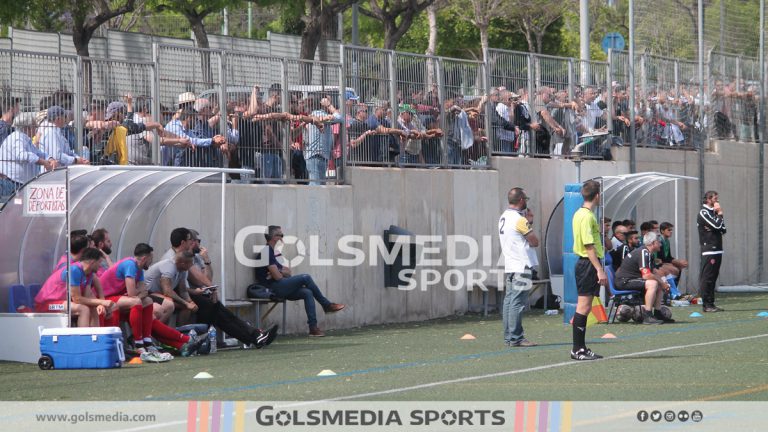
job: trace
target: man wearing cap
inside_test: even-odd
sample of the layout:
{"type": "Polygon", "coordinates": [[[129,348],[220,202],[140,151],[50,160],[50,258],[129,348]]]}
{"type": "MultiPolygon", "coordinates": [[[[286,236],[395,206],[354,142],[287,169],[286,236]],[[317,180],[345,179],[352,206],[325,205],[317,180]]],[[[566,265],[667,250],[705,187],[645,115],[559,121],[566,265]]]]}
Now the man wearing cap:
{"type": "MultiPolygon", "coordinates": [[[[211,138],[202,138],[197,136],[195,132],[190,128],[196,114],[194,110],[186,108],[181,110],[165,127],[166,131],[182,138],[187,138],[192,148],[193,153],[197,147],[221,146],[227,141],[223,136],[217,135],[211,138]]],[[[190,158],[185,148],[179,147],[172,149],[166,147],[163,152],[163,165],[184,166],[189,166],[190,158]]]]}
{"type": "MultiPolygon", "coordinates": [[[[510,105],[513,98],[519,98],[518,95],[502,87],[499,90],[499,100],[495,107],[495,111],[502,120],[509,123],[514,124],[514,117],[513,112],[510,108],[510,105]]],[[[504,127],[500,129],[496,128],[496,134],[499,144],[499,150],[506,153],[512,153],[514,150],[514,144],[517,127],[510,128],[508,127],[504,127]]]]}
{"type": "Polygon", "coordinates": [[[48,172],[56,167],[56,161],[34,146],[30,137],[35,135],[37,126],[35,113],[21,113],[13,122],[14,132],[10,133],[0,144],[0,196],[8,196],[39,173],[39,166],[44,167],[48,172]]]}
{"type": "Polygon", "coordinates": [[[39,128],[43,129],[40,140],[40,148],[50,158],[56,160],[58,165],[68,166],[75,164],[90,164],[88,160],[77,156],[75,152],[70,148],[69,143],[61,130],[67,123],[72,114],[71,111],[66,111],[61,106],[55,105],[48,108],[46,121],[41,124],[39,128]]]}
{"type": "Polygon", "coordinates": [[[120,165],[128,165],[129,159],[128,159],[127,136],[141,133],[150,130],[162,131],[162,125],[156,122],[146,121],[143,123],[137,123],[133,121],[134,116],[132,110],[132,97],[126,94],[126,100],[128,104],[118,101],[114,101],[109,104],[105,112],[105,120],[110,121],[116,121],[120,124],[113,129],[112,133],[109,138],[105,151],[106,156],[112,158],[114,162],[120,165]]]}
{"type": "Polygon", "coordinates": [[[15,117],[19,112],[19,108],[20,98],[7,96],[0,96],[0,144],[13,132],[12,124],[15,117]]]}

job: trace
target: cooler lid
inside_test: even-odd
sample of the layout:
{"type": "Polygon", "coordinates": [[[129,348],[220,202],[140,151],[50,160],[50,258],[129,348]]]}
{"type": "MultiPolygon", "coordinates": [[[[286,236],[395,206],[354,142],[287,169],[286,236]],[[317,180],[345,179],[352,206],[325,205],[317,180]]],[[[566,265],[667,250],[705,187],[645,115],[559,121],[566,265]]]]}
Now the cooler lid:
{"type": "Polygon", "coordinates": [[[122,333],[119,327],[74,327],[72,328],[50,328],[42,329],[40,333],[41,336],[51,336],[74,335],[107,335],[120,334],[122,333]]]}

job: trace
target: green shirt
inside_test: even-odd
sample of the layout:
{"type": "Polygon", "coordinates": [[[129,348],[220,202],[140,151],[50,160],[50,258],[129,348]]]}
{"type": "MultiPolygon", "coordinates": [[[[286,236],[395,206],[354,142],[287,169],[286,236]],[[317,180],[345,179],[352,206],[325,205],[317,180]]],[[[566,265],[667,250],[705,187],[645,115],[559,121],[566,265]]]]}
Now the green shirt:
{"type": "Polygon", "coordinates": [[[593,244],[598,258],[603,258],[604,252],[602,241],[597,220],[594,213],[588,209],[582,206],[574,215],[572,223],[574,237],[573,252],[577,255],[584,258],[588,257],[585,245],[593,244]]]}

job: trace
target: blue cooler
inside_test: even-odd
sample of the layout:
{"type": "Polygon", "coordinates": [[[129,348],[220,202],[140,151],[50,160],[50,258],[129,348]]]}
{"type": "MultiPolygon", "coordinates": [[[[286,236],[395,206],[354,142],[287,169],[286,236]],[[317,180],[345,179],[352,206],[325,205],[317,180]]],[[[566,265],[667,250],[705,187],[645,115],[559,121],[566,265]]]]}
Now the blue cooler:
{"type": "Polygon", "coordinates": [[[122,333],[119,327],[85,327],[83,328],[54,328],[42,329],[40,333],[40,349],[41,355],[38,364],[41,369],[92,369],[115,368],[121,367],[125,359],[122,340],[122,333]]]}

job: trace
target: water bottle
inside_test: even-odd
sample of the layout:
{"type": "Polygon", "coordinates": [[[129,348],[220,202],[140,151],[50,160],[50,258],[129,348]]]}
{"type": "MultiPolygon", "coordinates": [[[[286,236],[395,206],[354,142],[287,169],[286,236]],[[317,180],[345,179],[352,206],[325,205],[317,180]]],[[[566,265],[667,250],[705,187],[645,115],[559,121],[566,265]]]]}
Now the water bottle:
{"type": "Polygon", "coordinates": [[[86,161],[90,161],[90,150],[88,146],[83,146],[82,149],[82,158],[86,160],[86,161]]]}
{"type": "Polygon", "coordinates": [[[197,334],[194,328],[188,333],[189,338],[190,336],[190,341],[193,341],[197,338],[197,334]]]}
{"type": "Polygon", "coordinates": [[[209,354],[214,354],[217,350],[217,335],[216,330],[214,326],[210,326],[208,334],[208,336],[210,344],[210,350],[209,354]]]}
{"type": "Polygon", "coordinates": [[[550,310],[546,310],[545,312],[545,315],[558,315],[559,311],[560,310],[554,309],[550,310]]]}

